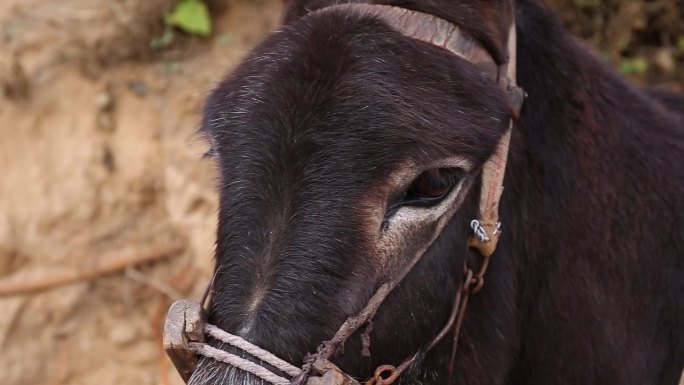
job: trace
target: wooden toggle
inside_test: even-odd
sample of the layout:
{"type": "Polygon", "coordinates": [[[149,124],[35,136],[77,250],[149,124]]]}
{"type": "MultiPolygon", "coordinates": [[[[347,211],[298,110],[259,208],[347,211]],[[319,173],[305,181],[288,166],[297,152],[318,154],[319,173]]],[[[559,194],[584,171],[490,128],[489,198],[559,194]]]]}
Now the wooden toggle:
{"type": "Polygon", "coordinates": [[[205,341],[204,328],[204,324],[206,320],[206,314],[203,308],[197,301],[191,300],[179,300],[172,304],[168,312],[164,328],[163,339],[163,345],[165,350],[184,382],[187,383],[190,377],[197,367],[197,356],[195,352],[191,351],[188,347],[188,342],[198,342],[202,343],[205,341]]]}

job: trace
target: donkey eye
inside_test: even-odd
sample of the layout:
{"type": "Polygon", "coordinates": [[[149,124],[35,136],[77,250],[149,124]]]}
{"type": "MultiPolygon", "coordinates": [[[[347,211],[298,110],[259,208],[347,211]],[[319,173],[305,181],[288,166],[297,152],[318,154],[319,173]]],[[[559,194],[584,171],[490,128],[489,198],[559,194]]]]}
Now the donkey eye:
{"type": "Polygon", "coordinates": [[[463,174],[462,170],[454,168],[436,168],[421,173],[412,183],[401,200],[400,205],[428,206],[436,203],[442,200],[460,180],[463,174]]]}
{"type": "Polygon", "coordinates": [[[445,198],[461,181],[466,175],[466,171],[460,168],[454,167],[444,167],[431,169],[423,172],[413,180],[406,190],[396,196],[390,201],[382,223],[381,229],[386,230],[390,220],[399,209],[404,206],[421,207],[428,207],[435,206],[445,198]]]}

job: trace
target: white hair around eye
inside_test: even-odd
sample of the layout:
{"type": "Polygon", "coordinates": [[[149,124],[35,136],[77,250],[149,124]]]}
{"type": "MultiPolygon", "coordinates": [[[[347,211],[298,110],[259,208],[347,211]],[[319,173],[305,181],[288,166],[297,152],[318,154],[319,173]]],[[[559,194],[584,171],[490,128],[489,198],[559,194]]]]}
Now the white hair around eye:
{"type": "Polygon", "coordinates": [[[401,198],[393,209],[388,203],[389,209],[384,214],[384,221],[376,245],[376,250],[379,260],[380,266],[387,267],[394,264],[394,260],[398,259],[412,258],[405,253],[423,253],[432,241],[436,238],[461,205],[473,179],[469,175],[473,168],[473,162],[460,156],[440,160],[423,167],[417,167],[412,165],[401,168],[392,178],[396,184],[405,190],[412,188],[418,178],[424,177],[425,173],[444,170],[455,173],[458,177],[449,180],[449,184],[443,195],[438,194],[434,196],[401,198]]]}

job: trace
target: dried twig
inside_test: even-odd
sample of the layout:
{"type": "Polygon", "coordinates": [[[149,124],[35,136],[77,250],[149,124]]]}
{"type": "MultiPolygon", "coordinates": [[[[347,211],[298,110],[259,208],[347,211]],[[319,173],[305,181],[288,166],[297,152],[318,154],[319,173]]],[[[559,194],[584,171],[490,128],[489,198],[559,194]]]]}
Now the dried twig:
{"type": "Polygon", "coordinates": [[[132,266],[126,268],[125,273],[127,277],[135,281],[146,285],[152,288],[165,295],[169,298],[173,300],[178,300],[183,298],[183,295],[178,291],[169,285],[162,281],[151,276],[144,274],[132,266]]]}
{"type": "Polygon", "coordinates": [[[0,281],[0,297],[7,296],[31,293],[45,290],[60,286],[77,282],[93,280],[102,276],[109,275],[122,271],[129,267],[164,259],[182,252],[185,248],[185,244],[177,243],[170,243],[172,244],[154,246],[147,248],[142,252],[109,258],[99,262],[94,266],[63,273],[55,274],[41,279],[31,280],[7,279],[0,281]]]}

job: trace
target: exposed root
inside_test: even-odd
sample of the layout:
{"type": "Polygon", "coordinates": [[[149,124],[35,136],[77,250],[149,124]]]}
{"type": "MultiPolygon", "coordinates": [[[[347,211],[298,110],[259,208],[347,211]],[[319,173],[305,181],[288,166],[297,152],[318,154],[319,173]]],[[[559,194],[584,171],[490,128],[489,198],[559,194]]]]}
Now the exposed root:
{"type": "MultiPolygon", "coordinates": [[[[170,244],[153,246],[139,253],[123,255],[106,259],[91,267],[83,268],[73,271],[56,274],[33,280],[22,280],[10,278],[0,281],[0,297],[32,293],[46,290],[61,286],[78,282],[95,280],[100,277],[120,272],[130,267],[160,260],[176,255],[185,249],[185,243],[172,243],[170,244]]],[[[83,260],[80,258],[74,260],[83,260]]]]}

